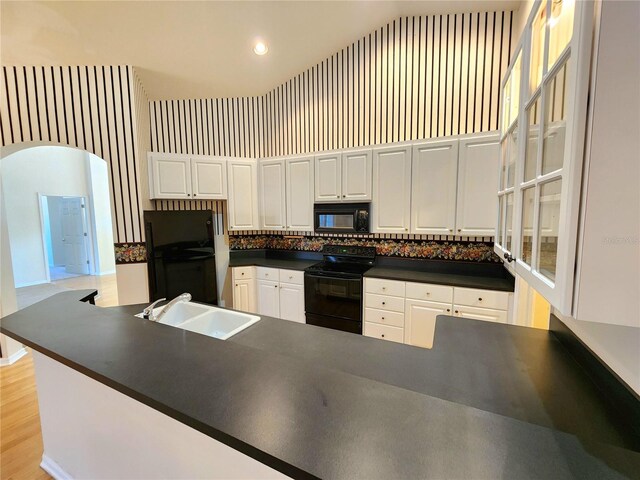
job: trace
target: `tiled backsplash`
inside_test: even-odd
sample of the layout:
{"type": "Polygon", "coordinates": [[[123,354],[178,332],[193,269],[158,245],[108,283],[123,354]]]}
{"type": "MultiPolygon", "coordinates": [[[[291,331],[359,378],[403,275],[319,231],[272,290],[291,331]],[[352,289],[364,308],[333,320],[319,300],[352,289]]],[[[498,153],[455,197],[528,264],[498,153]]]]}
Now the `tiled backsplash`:
{"type": "Polygon", "coordinates": [[[325,244],[333,244],[363,246],[375,246],[378,255],[412,258],[500,263],[499,257],[493,252],[493,242],[413,240],[362,238],[305,236],[292,238],[279,235],[231,235],[229,241],[231,250],[271,249],[280,250],[320,251],[325,244]]]}
{"type": "Polygon", "coordinates": [[[115,263],[120,264],[143,263],[147,261],[146,256],[146,244],[143,242],[131,242],[127,243],[115,243],[115,263]]]}

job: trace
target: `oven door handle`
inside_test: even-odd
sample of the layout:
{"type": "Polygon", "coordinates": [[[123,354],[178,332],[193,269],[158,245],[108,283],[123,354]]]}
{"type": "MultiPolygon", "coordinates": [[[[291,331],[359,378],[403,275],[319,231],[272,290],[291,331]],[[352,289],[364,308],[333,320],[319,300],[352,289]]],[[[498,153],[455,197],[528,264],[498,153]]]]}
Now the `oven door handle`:
{"type": "Polygon", "coordinates": [[[328,278],[338,280],[354,280],[358,281],[363,277],[359,276],[348,276],[336,275],[331,273],[315,272],[311,273],[309,272],[305,272],[305,277],[314,278],[328,278]]]}

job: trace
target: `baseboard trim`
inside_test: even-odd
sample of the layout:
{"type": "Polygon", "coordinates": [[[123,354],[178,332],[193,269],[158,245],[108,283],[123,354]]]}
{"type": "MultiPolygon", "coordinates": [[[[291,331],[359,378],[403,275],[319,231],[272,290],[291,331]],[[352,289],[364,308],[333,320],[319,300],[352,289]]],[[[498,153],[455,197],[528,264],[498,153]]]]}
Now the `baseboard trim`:
{"type": "Polygon", "coordinates": [[[65,471],[58,464],[45,454],[43,454],[41,463],[40,467],[52,477],[56,480],[73,480],[73,478],[65,471]]]}
{"type": "Polygon", "coordinates": [[[550,318],[549,329],[577,362],[601,391],[613,407],[613,410],[626,425],[634,432],[635,438],[640,438],[640,396],[625,382],[559,318],[551,313],[550,318]]]}
{"type": "Polygon", "coordinates": [[[0,358],[0,367],[12,365],[13,364],[28,353],[26,349],[23,346],[22,348],[13,354],[6,358],[0,358]]]}

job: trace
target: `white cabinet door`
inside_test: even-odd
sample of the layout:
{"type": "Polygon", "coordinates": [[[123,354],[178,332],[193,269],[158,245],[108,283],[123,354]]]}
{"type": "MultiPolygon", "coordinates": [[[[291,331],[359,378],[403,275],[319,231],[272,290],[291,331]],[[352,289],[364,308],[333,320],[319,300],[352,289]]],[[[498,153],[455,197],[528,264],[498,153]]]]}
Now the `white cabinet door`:
{"type": "Polygon", "coordinates": [[[493,309],[472,307],[454,304],[454,315],[459,317],[501,323],[508,323],[508,312],[504,310],[499,310],[493,309]]]}
{"type": "Polygon", "coordinates": [[[191,179],[190,162],[189,157],[170,154],[149,154],[151,178],[151,198],[162,199],[191,199],[191,179]]]}
{"type": "Polygon", "coordinates": [[[263,280],[257,280],[257,313],[263,315],[279,318],[280,317],[279,306],[279,286],[278,282],[263,280]]]}
{"type": "Polygon", "coordinates": [[[194,198],[205,199],[227,199],[227,175],[226,168],[227,160],[220,157],[191,157],[191,176],[193,195],[194,198]]]}
{"type": "Polygon", "coordinates": [[[410,224],[411,192],[411,147],[406,145],[388,147],[381,147],[373,150],[373,183],[372,218],[371,225],[373,233],[408,233],[410,224]]]}
{"type": "Polygon", "coordinates": [[[255,304],[255,295],[254,280],[234,280],[233,299],[233,309],[253,313],[256,311],[255,304]]]}
{"type": "Polygon", "coordinates": [[[282,230],[286,228],[286,203],[285,180],[285,164],[284,160],[264,160],[259,163],[260,203],[261,224],[264,229],[273,230],[282,230]]]}
{"type": "Polygon", "coordinates": [[[227,165],[228,181],[228,206],[229,230],[259,230],[257,174],[257,169],[255,160],[230,160],[227,165]]]}
{"type": "Polygon", "coordinates": [[[368,149],[366,150],[348,151],[342,153],[342,201],[370,201],[372,197],[372,150],[368,149]]]}
{"type": "Polygon", "coordinates": [[[304,289],[303,285],[299,285],[282,283],[280,284],[279,307],[280,318],[301,323],[305,323],[304,296],[304,289]]]}
{"type": "Polygon", "coordinates": [[[458,171],[458,139],[451,140],[424,142],[413,146],[412,165],[411,233],[418,234],[439,234],[452,235],[455,228],[457,179],[458,171]]]}
{"type": "Polygon", "coordinates": [[[406,300],[405,309],[405,318],[404,343],[416,346],[428,348],[432,348],[433,344],[437,315],[451,315],[451,304],[414,300],[406,300]]]}
{"type": "Polygon", "coordinates": [[[342,191],[341,190],[341,153],[332,153],[330,154],[319,155],[315,157],[315,202],[337,202],[341,200],[342,191]]]}
{"type": "Polygon", "coordinates": [[[459,146],[458,190],[456,225],[456,234],[463,235],[494,236],[496,229],[497,207],[496,196],[498,189],[498,179],[500,152],[499,135],[486,135],[460,139],[459,146]]]}
{"type": "Polygon", "coordinates": [[[287,229],[297,231],[314,231],[313,215],[314,193],[314,161],[313,157],[306,157],[304,158],[292,158],[286,159],[286,195],[287,217],[287,229]]]}

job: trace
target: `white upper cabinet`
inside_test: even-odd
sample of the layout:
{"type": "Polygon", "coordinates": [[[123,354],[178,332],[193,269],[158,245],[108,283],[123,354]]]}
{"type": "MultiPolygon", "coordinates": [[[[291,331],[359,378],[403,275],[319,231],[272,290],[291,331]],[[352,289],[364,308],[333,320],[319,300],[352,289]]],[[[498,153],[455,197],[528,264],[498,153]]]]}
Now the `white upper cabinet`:
{"type": "Polygon", "coordinates": [[[218,157],[191,157],[191,173],[193,197],[201,199],[227,199],[227,190],[226,171],[227,159],[218,157]]]}
{"type": "Polygon", "coordinates": [[[229,230],[259,230],[257,165],[255,160],[247,159],[235,159],[229,161],[227,165],[228,183],[228,206],[229,230]]]}
{"type": "Polygon", "coordinates": [[[373,233],[408,233],[410,224],[411,196],[411,145],[398,145],[397,146],[381,147],[373,149],[373,185],[371,229],[373,233]]]}
{"type": "Polygon", "coordinates": [[[190,199],[192,191],[191,186],[191,167],[189,157],[171,154],[163,154],[149,153],[149,163],[151,198],[164,199],[190,199]]]}
{"type": "Polygon", "coordinates": [[[342,197],[341,166],[341,154],[338,152],[329,154],[319,155],[315,157],[315,202],[336,202],[340,201],[342,197]]]}
{"type": "Polygon", "coordinates": [[[262,228],[269,230],[282,230],[286,228],[286,203],[285,180],[285,160],[262,160],[259,164],[260,204],[260,215],[262,228]]]}
{"type": "MultiPolygon", "coordinates": [[[[411,233],[418,234],[439,234],[452,235],[455,229],[456,215],[456,199],[458,168],[458,140],[454,139],[423,142],[413,146],[412,169],[412,206],[411,233]]],[[[495,216],[492,203],[490,214],[495,216]]],[[[495,197],[495,191],[492,198],[493,203],[495,197]]]]}
{"type": "Polygon", "coordinates": [[[155,199],[227,199],[227,157],[197,156],[191,156],[175,154],[149,153],[148,158],[149,162],[150,198],[155,199]]]}
{"type": "Polygon", "coordinates": [[[367,150],[347,151],[342,153],[341,157],[342,163],[342,201],[359,201],[361,202],[370,201],[372,197],[372,150],[368,149],[367,150]]]}
{"type": "Polygon", "coordinates": [[[286,197],[287,229],[298,231],[313,231],[314,227],[313,218],[314,190],[314,159],[311,155],[310,157],[298,157],[286,159],[286,197]]]}
{"type": "Polygon", "coordinates": [[[498,189],[498,171],[500,159],[500,149],[499,136],[494,134],[485,136],[476,136],[469,138],[464,138],[459,141],[458,186],[458,193],[456,223],[456,235],[494,236],[496,229],[496,196],[498,189]]]}

